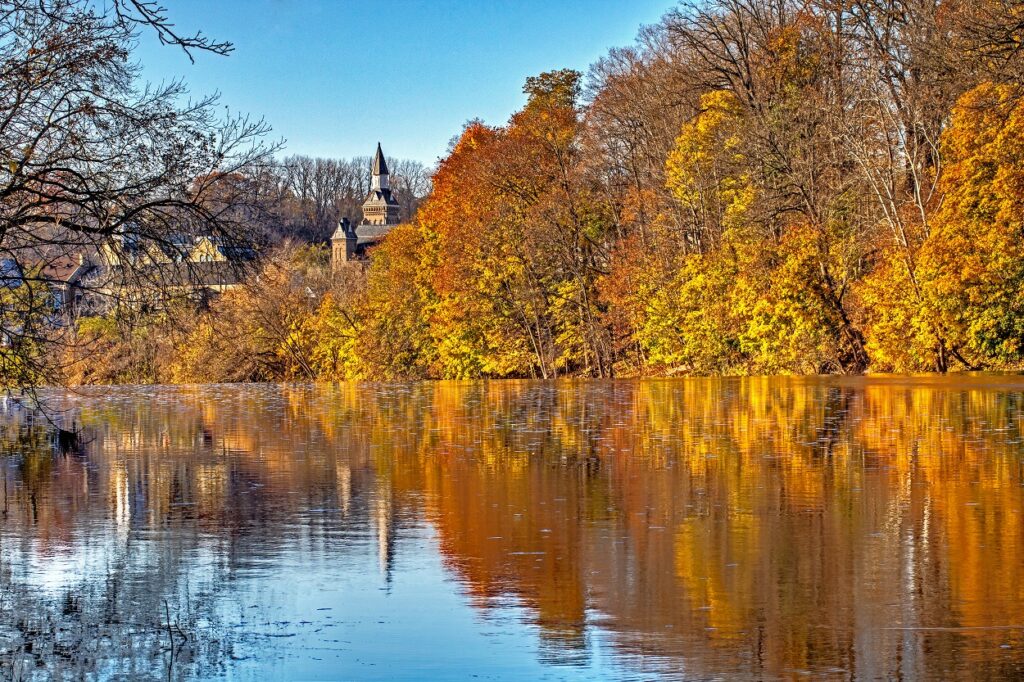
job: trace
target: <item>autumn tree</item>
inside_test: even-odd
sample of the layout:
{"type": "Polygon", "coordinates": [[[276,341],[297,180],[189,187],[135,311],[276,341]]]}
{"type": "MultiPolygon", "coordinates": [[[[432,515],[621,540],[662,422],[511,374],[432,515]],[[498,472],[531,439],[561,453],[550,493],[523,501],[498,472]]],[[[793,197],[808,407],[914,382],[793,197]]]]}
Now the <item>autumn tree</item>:
{"type": "Polygon", "coordinates": [[[181,383],[300,380],[310,380],[317,377],[313,355],[316,338],[307,332],[309,319],[315,315],[330,289],[326,249],[287,244],[273,251],[243,285],[223,293],[210,304],[209,309],[199,316],[189,331],[178,340],[170,373],[173,381],[181,383]]]}
{"type": "Polygon", "coordinates": [[[954,108],[950,126],[941,137],[945,164],[942,178],[943,202],[934,219],[935,226],[922,250],[921,267],[926,288],[928,310],[947,332],[948,351],[968,367],[1014,363],[1024,358],[1024,247],[1021,239],[1024,229],[1024,100],[1019,86],[983,83],[961,97],[954,108]]]}
{"type": "MultiPolygon", "coordinates": [[[[608,210],[587,177],[581,143],[580,74],[568,70],[542,74],[526,81],[527,105],[500,129],[471,122],[436,172],[431,195],[411,227],[394,230],[375,252],[369,282],[368,330],[399,323],[406,331],[402,343],[415,342],[415,346],[401,350],[409,371],[436,377],[514,376],[530,375],[551,378],[566,374],[611,375],[613,368],[608,334],[595,284],[607,257],[608,210]],[[385,284],[380,278],[400,267],[400,288],[385,284]],[[406,311],[427,326],[414,326],[406,311]],[[396,251],[398,242],[411,252],[396,251]]],[[[371,334],[371,347],[387,341],[381,334],[371,334]]],[[[385,374],[398,374],[398,367],[390,367],[385,374]]]]}

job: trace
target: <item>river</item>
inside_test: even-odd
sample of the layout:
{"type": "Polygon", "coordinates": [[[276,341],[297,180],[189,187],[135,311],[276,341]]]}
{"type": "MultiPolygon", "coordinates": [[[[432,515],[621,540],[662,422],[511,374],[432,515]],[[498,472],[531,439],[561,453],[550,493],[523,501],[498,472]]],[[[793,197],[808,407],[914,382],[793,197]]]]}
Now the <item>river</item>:
{"type": "Polygon", "coordinates": [[[0,515],[0,679],[31,679],[579,679],[964,678],[1021,677],[1024,669],[1024,376],[685,379],[681,380],[134,387],[43,393],[50,418],[82,433],[76,447],[61,448],[46,420],[16,405],[0,413],[3,487],[0,515]]]}

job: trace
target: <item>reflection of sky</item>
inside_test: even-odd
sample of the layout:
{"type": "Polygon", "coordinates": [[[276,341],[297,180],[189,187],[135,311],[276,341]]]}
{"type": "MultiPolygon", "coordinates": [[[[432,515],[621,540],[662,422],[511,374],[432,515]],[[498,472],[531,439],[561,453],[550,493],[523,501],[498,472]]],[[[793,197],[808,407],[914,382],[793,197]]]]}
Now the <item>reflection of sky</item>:
{"type": "Polygon", "coordinates": [[[468,671],[480,671],[501,678],[541,679],[545,671],[538,661],[536,633],[520,625],[521,614],[513,607],[483,618],[471,608],[439,558],[437,546],[428,529],[420,527],[402,539],[393,578],[389,585],[378,571],[376,551],[370,547],[339,565],[334,554],[314,557],[266,577],[249,581],[239,589],[240,606],[264,604],[260,609],[251,609],[270,624],[252,630],[281,634],[298,633],[296,638],[281,646],[281,655],[267,668],[265,658],[241,661],[238,672],[286,678],[318,678],[328,672],[335,677],[369,679],[465,679],[468,671]],[[313,621],[310,625],[295,627],[295,620],[313,621]]]}
{"type": "MultiPolygon", "coordinates": [[[[484,678],[547,679],[607,678],[609,671],[599,649],[588,663],[575,659],[573,668],[552,669],[538,650],[538,628],[527,624],[527,614],[510,600],[494,601],[484,613],[471,607],[458,582],[442,564],[436,538],[428,524],[403,530],[389,580],[380,570],[376,528],[362,534],[336,533],[328,547],[300,536],[273,557],[253,557],[246,567],[229,576],[219,569],[223,547],[216,537],[203,538],[187,555],[187,569],[173,579],[179,596],[187,590],[212,592],[216,603],[203,605],[228,631],[201,633],[210,637],[228,637],[234,641],[231,679],[463,679],[472,672],[484,672],[484,678]]],[[[123,536],[117,519],[91,525],[68,546],[40,551],[31,541],[20,547],[10,536],[4,538],[2,564],[14,569],[13,581],[33,592],[46,592],[56,600],[85,583],[102,584],[113,566],[128,562],[130,579],[144,587],[149,578],[159,573],[161,544],[168,536],[143,529],[123,536]]]]}

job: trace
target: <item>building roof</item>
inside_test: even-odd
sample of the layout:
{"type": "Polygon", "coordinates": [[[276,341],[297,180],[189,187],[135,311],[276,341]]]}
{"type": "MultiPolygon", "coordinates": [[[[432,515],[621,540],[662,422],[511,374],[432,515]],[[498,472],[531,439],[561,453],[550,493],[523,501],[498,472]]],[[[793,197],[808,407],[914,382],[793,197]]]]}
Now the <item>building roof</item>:
{"type": "Polygon", "coordinates": [[[64,254],[44,260],[39,265],[39,279],[56,284],[60,284],[69,283],[77,273],[80,267],[83,264],[81,260],[73,256],[65,254],[64,254]]]}
{"type": "Polygon", "coordinates": [[[212,236],[204,236],[196,239],[197,246],[205,240],[210,242],[213,246],[226,260],[233,261],[243,261],[254,260],[258,255],[255,249],[248,245],[241,244],[226,240],[222,237],[212,236]]]}
{"type": "Polygon", "coordinates": [[[381,189],[371,189],[368,193],[364,201],[364,205],[378,203],[384,203],[391,205],[398,206],[399,202],[395,199],[391,190],[387,188],[381,189]]]}
{"type": "Polygon", "coordinates": [[[376,153],[373,161],[372,172],[373,175],[388,175],[389,173],[381,148],[380,142],[378,142],[376,153]]]}
{"type": "Polygon", "coordinates": [[[332,235],[331,240],[343,240],[348,238],[350,232],[355,236],[355,226],[346,217],[338,221],[338,225],[335,231],[332,235]]]}
{"type": "Polygon", "coordinates": [[[381,239],[389,233],[395,226],[390,224],[380,225],[365,223],[357,226],[356,229],[358,241],[359,244],[370,242],[375,242],[381,239]]]}

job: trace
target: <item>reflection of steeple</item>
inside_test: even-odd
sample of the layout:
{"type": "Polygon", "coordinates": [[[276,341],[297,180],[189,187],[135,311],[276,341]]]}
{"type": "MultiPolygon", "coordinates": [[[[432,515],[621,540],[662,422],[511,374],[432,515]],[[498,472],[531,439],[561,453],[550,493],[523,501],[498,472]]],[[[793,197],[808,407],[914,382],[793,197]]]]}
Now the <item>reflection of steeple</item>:
{"type": "Polygon", "coordinates": [[[351,503],[351,494],[352,472],[348,462],[346,461],[339,461],[336,465],[336,482],[338,503],[343,515],[347,516],[349,512],[351,503]]]}
{"type": "Polygon", "coordinates": [[[127,541],[132,520],[131,498],[128,474],[125,467],[122,463],[111,470],[109,484],[112,490],[114,507],[113,518],[118,540],[123,543],[127,541]]]}
{"type": "Polygon", "coordinates": [[[382,151],[379,141],[372,166],[371,187],[376,190],[389,188],[389,172],[382,151]]]}
{"type": "Polygon", "coordinates": [[[379,568],[387,584],[391,584],[395,546],[395,522],[393,510],[393,502],[390,484],[382,484],[378,490],[378,494],[375,513],[375,520],[377,535],[379,568]]]}

